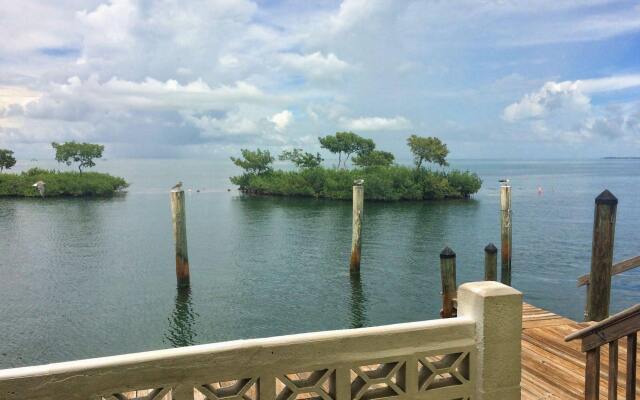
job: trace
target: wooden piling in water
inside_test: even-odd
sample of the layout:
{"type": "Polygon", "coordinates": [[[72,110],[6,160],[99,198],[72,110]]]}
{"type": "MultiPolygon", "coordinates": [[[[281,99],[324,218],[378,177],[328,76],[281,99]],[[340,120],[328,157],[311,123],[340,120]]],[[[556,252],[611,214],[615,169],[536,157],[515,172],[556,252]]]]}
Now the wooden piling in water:
{"type": "Polygon", "coordinates": [[[352,233],[352,241],[350,263],[350,273],[359,273],[360,269],[361,253],[361,239],[363,215],[364,189],[362,181],[356,181],[353,187],[353,202],[352,233]]]}
{"type": "Polygon", "coordinates": [[[497,249],[493,243],[489,243],[484,249],[485,253],[485,264],[484,281],[497,281],[497,249]]]}
{"type": "Polygon", "coordinates": [[[185,205],[185,196],[183,190],[173,190],[170,192],[171,200],[171,207],[173,227],[173,234],[175,243],[176,265],[176,274],[178,286],[189,286],[190,280],[187,241],[185,205]]]}
{"type": "Polygon", "coordinates": [[[511,285],[511,270],[512,248],[512,225],[511,202],[511,187],[507,180],[507,182],[501,184],[500,191],[501,217],[501,282],[507,285],[511,285]]]}
{"type": "Polygon", "coordinates": [[[441,277],[442,283],[442,303],[441,318],[450,318],[455,317],[457,313],[454,305],[454,301],[456,297],[456,255],[454,251],[448,247],[445,247],[440,254],[441,277]]]}
{"type": "Polygon", "coordinates": [[[608,317],[609,313],[611,282],[611,276],[613,261],[613,253],[615,230],[616,215],[618,199],[610,192],[605,189],[595,200],[594,223],[593,233],[591,266],[589,283],[588,288],[586,318],[587,321],[600,321],[608,317]]]}

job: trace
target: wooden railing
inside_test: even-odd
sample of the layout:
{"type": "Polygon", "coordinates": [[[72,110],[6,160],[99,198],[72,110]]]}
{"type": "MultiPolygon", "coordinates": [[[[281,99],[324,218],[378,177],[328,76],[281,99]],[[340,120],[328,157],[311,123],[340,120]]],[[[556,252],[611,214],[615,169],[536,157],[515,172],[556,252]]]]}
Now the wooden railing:
{"type": "Polygon", "coordinates": [[[626,336],[627,346],[626,379],[625,394],[626,400],[636,400],[636,377],[637,333],[640,329],[640,303],[632,307],[591,326],[575,332],[565,338],[565,342],[577,339],[581,339],[582,352],[586,352],[585,386],[585,400],[599,400],[600,390],[600,347],[608,344],[609,350],[608,389],[608,400],[616,400],[618,388],[618,359],[619,351],[618,340],[626,336]]]}
{"type": "Polygon", "coordinates": [[[262,339],[243,340],[23,368],[0,370],[0,400],[82,399],[101,400],[145,399],[150,400],[286,400],[309,399],[327,400],[424,399],[442,400],[463,399],[488,399],[513,400],[520,399],[520,351],[522,296],[518,291],[497,282],[479,282],[462,285],[458,291],[458,317],[446,319],[340,331],[318,332],[262,339]]]}
{"type": "MultiPolygon", "coordinates": [[[[632,258],[617,263],[612,266],[611,276],[614,276],[630,270],[640,266],[640,255],[632,258]]],[[[590,274],[586,274],[577,278],[577,286],[580,287],[585,285],[589,285],[590,281],[590,274]]]]}

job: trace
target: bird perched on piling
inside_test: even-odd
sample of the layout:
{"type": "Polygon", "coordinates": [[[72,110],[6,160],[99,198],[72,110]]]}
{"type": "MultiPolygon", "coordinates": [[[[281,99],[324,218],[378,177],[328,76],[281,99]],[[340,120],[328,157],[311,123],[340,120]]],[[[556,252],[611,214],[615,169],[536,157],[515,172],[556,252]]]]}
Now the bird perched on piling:
{"type": "Polygon", "coordinates": [[[355,180],[354,183],[356,185],[360,186],[364,184],[364,179],[357,179],[359,180],[355,180]]]}
{"type": "Polygon", "coordinates": [[[500,183],[504,185],[505,184],[509,184],[510,180],[508,179],[500,179],[499,182],[500,183]]]}
{"type": "Polygon", "coordinates": [[[178,191],[182,189],[182,183],[183,185],[182,181],[180,181],[170,189],[173,191],[178,191]]]}
{"type": "Polygon", "coordinates": [[[45,192],[45,182],[41,181],[38,181],[31,186],[36,187],[42,198],[44,198],[45,192]]]}

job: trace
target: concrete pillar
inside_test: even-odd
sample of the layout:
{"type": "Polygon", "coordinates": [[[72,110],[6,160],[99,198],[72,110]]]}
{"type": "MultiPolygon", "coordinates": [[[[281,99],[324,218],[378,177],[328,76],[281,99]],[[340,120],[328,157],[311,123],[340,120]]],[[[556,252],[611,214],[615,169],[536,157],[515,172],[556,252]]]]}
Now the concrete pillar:
{"type": "Polygon", "coordinates": [[[502,283],[490,281],[463,284],[458,288],[458,316],[472,319],[476,321],[477,358],[476,369],[472,371],[476,385],[476,400],[519,400],[521,395],[520,383],[521,379],[521,343],[522,321],[522,293],[502,283]]]}

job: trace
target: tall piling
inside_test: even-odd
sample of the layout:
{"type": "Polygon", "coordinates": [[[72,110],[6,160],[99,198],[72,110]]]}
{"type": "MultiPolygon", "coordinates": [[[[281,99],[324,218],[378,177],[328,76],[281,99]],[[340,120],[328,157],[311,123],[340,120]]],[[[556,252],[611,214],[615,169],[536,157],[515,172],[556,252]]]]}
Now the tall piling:
{"type": "Polygon", "coordinates": [[[492,243],[491,243],[486,246],[484,250],[485,254],[485,258],[484,265],[485,265],[484,278],[485,281],[497,281],[497,250],[496,246],[492,243]]]}
{"type": "Polygon", "coordinates": [[[595,200],[594,220],[590,278],[588,288],[586,318],[587,321],[600,321],[608,317],[609,311],[611,284],[611,276],[613,261],[613,254],[616,216],[618,199],[610,192],[605,189],[595,200]]]}
{"type": "Polygon", "coordinates": [[[175,244],[176,266],[176,274],[178,287],[189,286],[190,282],[190,277],[188,256],[186,224],[185,205],[185,199],[184,190],[173,190],[170,192],[173,229],[173,233],[175,244]]]}
{"type": "Polygon", "coordinates": [[[448,247],[445,247],[440,254],[441,277],[442,285],[442,305],[441,318],[451,318],[456,316],[456,311],[454,303],[456,296],[456,255],[454,251],[448,247]]]}
{"type": "Polygon", "coordinates": [[[511,186],[508,180],[501,182],[500,191],[501,221],[501,282],[507,285],[511,285],[511,271],[512,249],[512,221],[511,198],[511,186]]]}
{"type": "Polygon", "coordinates": [[[359,273],[360,269],[361,255],[361,239],[363,215],[364,195],[364,188],[362,179],[354,182],[353,191],[353,201],[352,232],[352,239],[350,263],[350,273],[359,273]]]}

